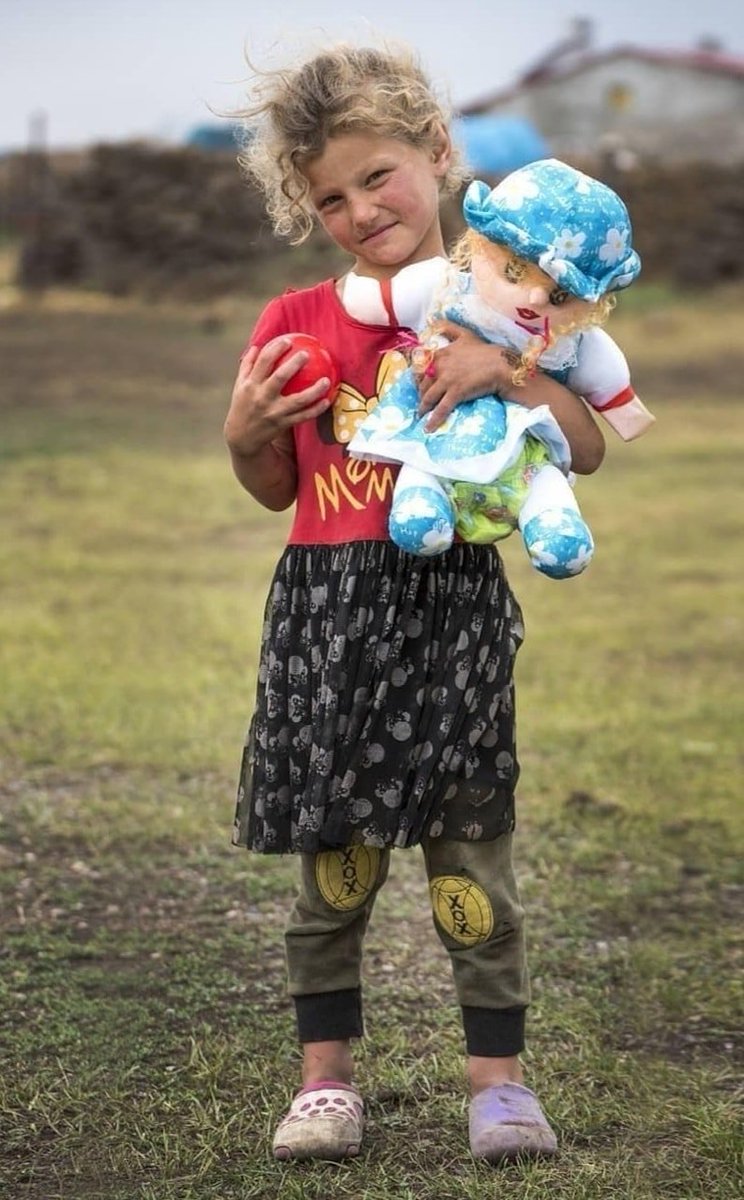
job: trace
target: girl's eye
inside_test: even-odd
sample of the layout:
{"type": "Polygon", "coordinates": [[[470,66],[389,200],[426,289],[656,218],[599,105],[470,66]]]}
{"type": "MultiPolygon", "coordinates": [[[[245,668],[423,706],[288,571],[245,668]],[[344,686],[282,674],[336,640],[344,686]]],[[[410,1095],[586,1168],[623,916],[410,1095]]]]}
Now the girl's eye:
{"type": "Polygon", "coordinates": [[[522,281],[526,273],[527,267],[527,263],[515,258],[511,258],[506,262],[504,270],[505,278],[512,283],[517,283],[522,281]]]}
{"type": "Polygon", "coordinates": [[[369,184],[380,182],[388,173],[388,169],[378,169],[370,174],[368,177],[367,182],[369,184]]]}
{"type": "Polygon", "coordinates": [[[340,196],[336,195],[325,196],[319,203],[318,210],[327,208],[340,201],[340,196]]]}
{"type": "Polygon", "coordinates": [[[552,306],[560,306],[564,304],[569,297],[569,293],[563,289],[556,288],[549,294],[549,301],[552,306]]]}

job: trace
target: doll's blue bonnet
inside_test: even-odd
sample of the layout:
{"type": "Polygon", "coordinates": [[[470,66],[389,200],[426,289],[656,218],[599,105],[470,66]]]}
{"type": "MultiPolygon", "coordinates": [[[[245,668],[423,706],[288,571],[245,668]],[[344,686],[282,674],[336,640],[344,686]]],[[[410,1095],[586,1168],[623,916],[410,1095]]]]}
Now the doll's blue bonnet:
{"type": "Polygon", "coordinates": [[[509,174],[492,190],[482,181],[471,182],[464,198],[463,211],[467,226],[491,240],[507,246],[514,254],[535,264],[565,290],[582,300],[594,301],[609,292],[626,287],[637,277],[641,268],[640,258],[631,246],[632,230],[626,205],[611,188],[555,158],[534,162],[509,174]]]}

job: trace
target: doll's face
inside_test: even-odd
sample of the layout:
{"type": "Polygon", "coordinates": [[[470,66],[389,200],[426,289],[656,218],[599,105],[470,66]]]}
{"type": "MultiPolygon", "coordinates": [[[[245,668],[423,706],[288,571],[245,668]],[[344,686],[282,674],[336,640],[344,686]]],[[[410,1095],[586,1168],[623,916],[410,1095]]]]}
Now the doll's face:
{"type": "Polygon", "coordinates": [[[486,305],[524,327],[543,326],[547,317],[554,332],[582,321],[590,306],[559,287],[549,276],[532,264],[516,256],[505,246],[478,237],[473,247],[471,270],[476,292],[486,305]]]}

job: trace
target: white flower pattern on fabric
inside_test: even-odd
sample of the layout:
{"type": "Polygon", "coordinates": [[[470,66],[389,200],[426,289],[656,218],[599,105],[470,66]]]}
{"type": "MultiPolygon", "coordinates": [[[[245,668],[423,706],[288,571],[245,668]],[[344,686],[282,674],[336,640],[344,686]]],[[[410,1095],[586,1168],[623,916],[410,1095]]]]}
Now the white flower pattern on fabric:
{"type": "Polygon", "coordinates": [[[468,188],[463,201],[463,214],[469,228],[527,258],[553,277],[557,278],[557,263],[562,261],[560,286],[579,298],[592,302],[609,291],[629,285],[640,272],[639,255],[631,248],[632,234],[627,208],[619,196],[606,185],[555,159],[547,159],[520,168],[491,190],[484,181],[474,180],[468,188]],[[564,244],[567,230],[570,236],[577,229],[585,236],[580,246],[569,249],[570,241],[564,244]]]}
{"type": "Polygon", "coordinates": [[[568,228],[564,228],[554,242],[553,247],[558,258],[574,258],[580,255],[586,240],[586,234],[578,230],[574,231],[568,228]]]}
{"type": "Polygon", "coordinates": [[[394,436],[411,423],[411,416],[395,405],[391,405],[373,410],[367,417],[369,430],[373,428],[386,436],[394,436]]]}
{"type": "Polygon", "coordinates": [[[548,511],[541,514],[541,525],[545,528],[561,529],[565,523],[565,516],[563,511],[548,511]]]}
{"type": "Polygon", "coordinates": [[[599,248],[598,255],[601,261],[611,265],[618,261],[625,255],[627,247],[628,230],[620,230],[616,228],[612,228],[607,231],[607,236],[603,245],[599,248]]]}
{"type": "Polygon", "coordinates": [[[405,498],[401,502],[398,509],[398,513],[401,520],[435,517],[438,511],[436,507],[425,499],[425,497],[420,494],[405,498]]]}
{"type": "Polygon", "coordinates": [[[435,553],[446,548],[450,544],[451,538],[451,534],[447,534],[443,535],[441,530],[434,528],[425,533],[422,538],[422,543],[425,549],[435,553]]]}
{"type": "Polygon", "coordinates": [[[580,574],[591,559],[594,551],[588,547],[581,547],[574,558],[568,561],[566,567],[570,574],[575,575],[580,574]]]}
{"type": "Polygon", "coordinates": [[[466,417],[460,422],[460,433],[467,436],[479,436],[483,430],[485,424],[483,416],[474,413],[474,415],[466,417]]]}
{"type": "Polygon", "coordinates": [[[523,177],[515,176],[508,177],[499,184],[495,190],[494,195],[503,202],[506,208],[514,210],[520,209],[526,200],[536,198],[539,193],[538,186],[526,173],[523,177]]]}

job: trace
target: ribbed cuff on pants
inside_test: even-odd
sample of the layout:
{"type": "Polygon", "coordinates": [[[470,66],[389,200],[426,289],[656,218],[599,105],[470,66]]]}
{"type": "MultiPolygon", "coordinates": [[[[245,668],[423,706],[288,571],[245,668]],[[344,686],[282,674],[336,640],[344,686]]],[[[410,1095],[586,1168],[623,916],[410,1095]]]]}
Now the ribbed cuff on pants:
{"type": "Polygon", "coordinates": [[[362,1000],[360,988],[353,988],[324,993],[317,993],[294,996],[299,1042],[305,1043],[356,1038],[363,1036],[362,1000]]]}
{"type": "Polygon", "coordinates": [[[467,1050],[469,1055],[487,1057],[510,1057],[523,1052],[525,1044],[525,1029],[526,1007],[499,1009],[492,1009],[479,1007],[462,1006],[462,1017],[467,1050]]]}

